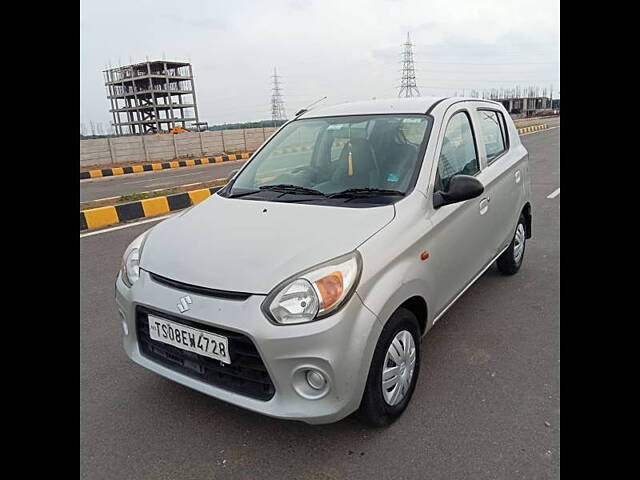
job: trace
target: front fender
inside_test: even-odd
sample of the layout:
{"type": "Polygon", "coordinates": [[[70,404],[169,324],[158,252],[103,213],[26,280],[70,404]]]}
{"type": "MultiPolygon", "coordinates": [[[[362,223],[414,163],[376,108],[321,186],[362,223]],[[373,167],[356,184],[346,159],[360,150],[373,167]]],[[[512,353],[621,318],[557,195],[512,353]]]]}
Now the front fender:
{"type": "Polygon", "coordinates": [[[363,270],[360,284],[357,289],[358,294],[364,304],[377,316],[383,327],[395,310],[407,300],[417,296],[423,299],[427,306],[427,318],[419,319],[426,333],[433,318],[433,313],[428,309],[432,302],[431,294],[435,291],[430,283],[434,281],[429,272],[430,264],[420,257],[430,245],[428,235],[432,225],[426,215],[427,199],[422,193],[415,193],[397,203],[396,216],[392,222],[358,248],[363,258],[363,270]]]}
{"type": "Polygon", "coordinates": [[[375,314],[378,318],[383,327],[392,315],[404,302],[413,297],[419,297],[423,299],[427,306],[427,318],[417,320],[424,326],[424,334],[430,328],[431,316],[429,309],[430,302],[428,293],[429,288],[426,282],[420,279],[414,279],[404,283],[399,286],[394,275],[385,275],[365,294],[358,292],[358,294],[365,306],[375,314]],[[393,291],[391,295],[388,294],[393,291]]]}
{"type": "MultiPolygon", "coordinates": [[[[369,259],[363,265],[363,271],[362,280],[356,291],[364,305],[375,314],[383,327],[397,308],[409,299],[416,296],[423,299],[427,307],[427,317],[418,319],[425,333],[428,329],[433,316],[428,307],[432,304],[430,279],[425,270],[428,266],[428,262],[420,261],[420,254],[423,249],[421,241],[415,242],[409,246],[404,245],[399,241],[387,243],[385,255],[373,253],[383,251],[382,245],[376,245],[372,242],[368,242],[360,248],[370,250],[362,253],[369,259]]],[[[396,241],[400,238],[395,236],[396,241]]]]}

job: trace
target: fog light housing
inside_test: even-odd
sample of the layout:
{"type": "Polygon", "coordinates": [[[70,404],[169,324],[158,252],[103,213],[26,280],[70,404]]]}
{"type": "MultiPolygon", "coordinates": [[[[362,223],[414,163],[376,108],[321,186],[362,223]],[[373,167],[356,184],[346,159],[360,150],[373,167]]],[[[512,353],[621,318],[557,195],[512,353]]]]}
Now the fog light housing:
{"type": "Polygon", "coordinates": [[[308,370],[306,373],[306,381],[313,389],[317,390],[321,390],[325,387],[326,383],[326,379],[322,373],[316,370],[308,370]]]}
{"type": "Polygon", "coordinates": [[[326,396],[331,389],[332,378],[328,372],[329,370],[321,369],[314,365],[301,365],[292,373],[292,386],[296,393],[306,400],[317,400],[326,396]]]}

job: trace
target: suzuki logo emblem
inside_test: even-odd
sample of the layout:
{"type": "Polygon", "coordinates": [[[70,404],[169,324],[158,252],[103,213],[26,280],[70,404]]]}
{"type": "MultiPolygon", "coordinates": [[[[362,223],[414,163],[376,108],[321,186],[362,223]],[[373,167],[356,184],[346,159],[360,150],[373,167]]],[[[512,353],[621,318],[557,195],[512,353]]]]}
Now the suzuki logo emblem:
{"type": "Polygon", "coordinates": [[[190,309],[189,305],[192,304],[192,300],[189,295],[182,297],[181,296],[180,301],[177,305],[177,307],[180,313],[184,313],[190,309]]]}

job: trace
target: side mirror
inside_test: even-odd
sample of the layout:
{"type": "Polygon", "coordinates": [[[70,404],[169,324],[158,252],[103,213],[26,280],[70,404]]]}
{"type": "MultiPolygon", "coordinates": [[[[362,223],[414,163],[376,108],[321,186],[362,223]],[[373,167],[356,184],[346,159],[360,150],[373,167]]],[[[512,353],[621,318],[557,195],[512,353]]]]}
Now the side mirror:
{"type": "Polygon", "coordinates": [[[436,209],[442,206],[460,202],[480,196],[484,192],[484,187],[481,182],[472,176],[459,174],[454,176],[450,179],[448,187],[446,191],[438,191],[433,194],[433,204],[436,209]]]}
{"type": "Polygon", "coordinates": [[[240,169],[238,168],[233,170],[227,175],[227,182],[231,181],[235,175],[239,172],[240,169]]]}

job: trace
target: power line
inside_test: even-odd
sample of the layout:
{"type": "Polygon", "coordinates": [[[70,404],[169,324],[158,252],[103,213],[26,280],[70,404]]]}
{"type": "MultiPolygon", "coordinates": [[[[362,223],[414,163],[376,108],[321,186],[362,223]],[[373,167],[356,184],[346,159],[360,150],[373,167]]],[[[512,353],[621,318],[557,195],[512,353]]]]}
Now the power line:
{"type": "MultiPolygon", "coordinates": [[[[474,88],[472,87],[457,85],[450,85],[446,87],[445,86],[429,85],[420,85],[421,88],[429,88],[439,90],[471,90],[474,88]]],[[[492,88],[499,88],[497,87],[489,87],[492,88]]]]}
{"type": "Polygon", "coordinates": [[[413,45],[410,40],[410,36],[407,32],[407,40],[404,46],[402,64],[402,78],[399,90],[398,97],[407,97],[420,96],[420,93],[417,87],[416,82],[415,68],[413,54],[413,45]]]}
{"type": "Polygon", "coordinates": [[[429,61],[415,60],[416,63],[424,63],[438,65],[467,65],[482,66],[513,65],[551,65],[558,64],[558,62],[517,62],[495,63],[486,63],[464,62],[435,62],[429,61]]]}
{"type": "MultiPolygon", "coordinates": [[[[428,79],[430,80],[452,82],[469,82],[470,80],[476,83],[483,83],[506,84],[521,83],[525,82],[544,83],[550,83],[550,79],[529,78],[531,79],[502,79],[498,80],[476,79],[475,77],[467,78],[449,78],[437,77],[437,78],[428,79]]],[[[424,87],[424,85],[419,85],[420,88],[424,87]]]]}

